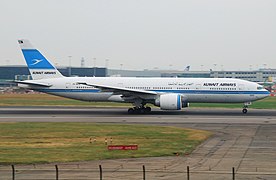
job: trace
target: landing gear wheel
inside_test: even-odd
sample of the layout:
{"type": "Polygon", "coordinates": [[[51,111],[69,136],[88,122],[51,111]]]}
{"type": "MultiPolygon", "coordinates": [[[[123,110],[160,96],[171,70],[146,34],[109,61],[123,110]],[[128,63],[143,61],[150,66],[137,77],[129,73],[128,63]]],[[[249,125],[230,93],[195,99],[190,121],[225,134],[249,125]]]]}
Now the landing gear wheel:
{"type": "Polygon", "coordinates": [[[133,108],[129,108],[128,110],[128,114],[146,114],[150,112],[151,112],[151,108],[149,107],[135,107],[133,108]]]}
{"type": "Polygon", "coordinates": [[[141,114],[145,114],[146,112],[145,108],[139,108],[140,110],[139,114],[140,113],[141,114]]]}
{"type": "Polygon", "coordinates": [[[136,114],[140,114],[141,113],[141,109],[139,108],[134,108],[134,113],[136,114]]]}
{"type": "Polygon", "coordinates": [[[151,108],[150,107],[146,107],[145,110],[146,114],[147,113],[151,112],[151,108]]]}
{"type": "Polygon", "coordinates": [[[245,115],[246,114],[248,110],[244,108],[242,111],[245,115]]]}
{"type": "Polygon", "coordinates": [[[129,108],[128,110],[128,114],[133,114],[134,113],[134,109],[133,108],[129,108]]]}

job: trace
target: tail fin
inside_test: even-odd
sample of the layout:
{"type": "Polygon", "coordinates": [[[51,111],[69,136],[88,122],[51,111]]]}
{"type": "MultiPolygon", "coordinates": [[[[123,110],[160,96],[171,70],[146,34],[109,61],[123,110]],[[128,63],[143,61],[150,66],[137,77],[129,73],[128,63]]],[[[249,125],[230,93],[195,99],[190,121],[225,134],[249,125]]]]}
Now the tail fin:
{"type": "Polygon", "coordinates": [[[26,62],[31,75],[34,80],[41,79],[56,78],[60,78],[64,76],[51,64],[51,62],[46,59],[38,50],[34,48],[28,40],[22,39],[23,40],[18,40],[19,43],[26,62]]]}
{"type": "Polygon", "coordinates": [[[190,70],[190,66],[188,66],[183,70],[185,71],[189,71],[190,70]]]}

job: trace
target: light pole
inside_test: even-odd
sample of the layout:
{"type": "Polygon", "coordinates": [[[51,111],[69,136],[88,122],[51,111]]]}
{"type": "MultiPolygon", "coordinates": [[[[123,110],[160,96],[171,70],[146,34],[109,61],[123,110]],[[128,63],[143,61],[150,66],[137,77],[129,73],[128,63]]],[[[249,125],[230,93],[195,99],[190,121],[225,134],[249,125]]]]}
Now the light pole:
{"type": "Polygon", "coordinates": [[[69,60],[69,65],[68,72],[69,78],[71,75],[71,60],[72,56],[70,56],[72,55],[68,56],[69,60]]]}
{"type": "Polygon", "coordinates": [[[123,64],[120,64],[120,71],[122,77],[122,72],[123,64]]]}
{"type": "Polygon", "coordinates": [[[107,70],[108,67],[109,59],[106,59],[105,62],[105,67],[107,70]]]}
{"type": "Polygon", "coordinates": [[[95,78],[96,76],[96,58],[93,58],[94,62],[93,75],[95,78]]]}
{"type": "Polygon", "coordinates": [[[216,68],[217,64],[214,64],[214,71],[216,71],[216,68]]]}

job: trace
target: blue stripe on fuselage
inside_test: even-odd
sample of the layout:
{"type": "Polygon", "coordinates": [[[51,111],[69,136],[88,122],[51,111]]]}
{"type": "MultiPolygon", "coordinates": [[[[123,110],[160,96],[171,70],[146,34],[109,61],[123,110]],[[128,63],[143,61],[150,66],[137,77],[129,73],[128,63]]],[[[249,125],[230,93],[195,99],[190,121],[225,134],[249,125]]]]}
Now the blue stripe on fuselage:
{"type": "Polygon", "coordinates": [[[154,90],[152,91],[159,92],[164,92],[173,93],[190,94],[269,94],[269,92],[267,91],[223,91],[207,90],[154,90]]]}
{"type": "Polygon", "coordinates": [[[41,92],[45,92],[45,93],[49,92],[49,93],[51,92],[55,93],[53,92],[79,92],[92,93],[90,92],[95,93],[100,92],[100,90],[96,89],[34,89],[41,92]]]}

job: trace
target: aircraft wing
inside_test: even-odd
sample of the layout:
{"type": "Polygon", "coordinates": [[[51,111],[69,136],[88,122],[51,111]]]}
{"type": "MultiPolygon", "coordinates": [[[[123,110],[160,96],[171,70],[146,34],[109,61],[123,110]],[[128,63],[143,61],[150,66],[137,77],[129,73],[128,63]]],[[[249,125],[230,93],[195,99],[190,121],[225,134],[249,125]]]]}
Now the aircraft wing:
{"type": "Polygon", "coordinates": [[[108,86],[104,85],[95,84],[91,84],[83,82],[79,82],[78,84],[89,86],[91,86],[99,89],[104,92],[113,92],[115,94],[122,94],[124,96],[136,96],[151,95],[155,95],[159,94],[157,92],[141,90],[125,88],[121,87],[108,86]]]}
{"type": "Polygon", "coordinates": [[[44,83],[37,82],[23,81],[13,81],[14,83],[21,84],[30,85],[35,86],[50,87],[53,85],[44,83]]]}

